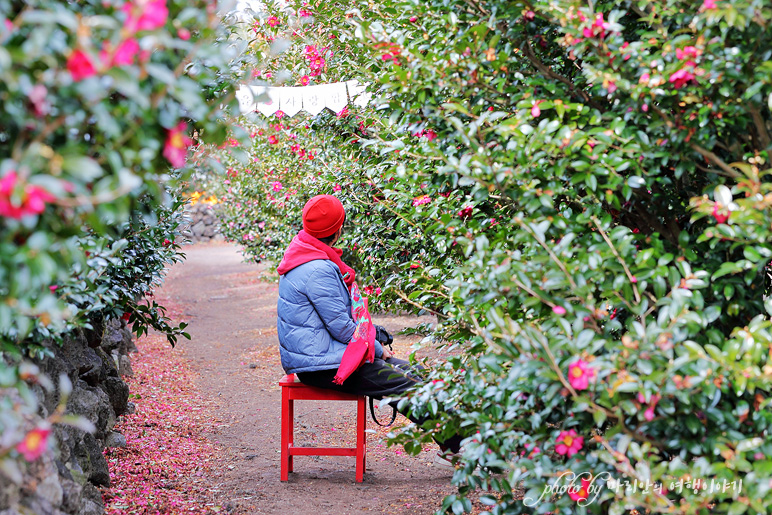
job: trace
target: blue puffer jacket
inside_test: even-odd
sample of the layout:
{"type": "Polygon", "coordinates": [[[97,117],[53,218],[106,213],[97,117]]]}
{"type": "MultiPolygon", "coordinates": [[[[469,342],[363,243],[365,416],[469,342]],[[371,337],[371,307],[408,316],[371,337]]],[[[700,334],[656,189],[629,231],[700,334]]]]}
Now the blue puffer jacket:
{"type": "MultiPolygon", "coordinates": [[[[351,299],[338,267],[332,261],[318,259],[298,266],[280,277],[277,326],[282,366],[287,374],[322,370],[337,369],[341,362],[342,356],[355,330],[356,325],[351,316],[351,299]]],[[[383,352],[381,344],[375,340],[375,357],[381,357],[383,352]]]]}

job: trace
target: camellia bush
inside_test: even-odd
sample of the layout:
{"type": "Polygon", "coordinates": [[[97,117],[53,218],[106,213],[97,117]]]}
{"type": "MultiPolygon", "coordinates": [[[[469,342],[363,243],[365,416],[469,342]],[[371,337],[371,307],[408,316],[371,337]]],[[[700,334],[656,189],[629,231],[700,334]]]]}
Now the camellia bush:
{"type": "Polygon", "coordinates": [[[772,449],[770,403],[772,376],[768,266],[771,258],[772,189],[769,177],[772,124],[772,6],[761,0],[546,2],[396,0],[348,5],[311,2],[256,14],[249,49],[263,56],[283,41],[271,68],[248,80],[287,85],[357,79],[376,96],[367,108],[290,119],[244,116],[242,126],[254,137],[252,147],[219,149],[225,174],[218,183],[230,200],[223,215],[230,239],[243,241],[252,257],[276,261],[300,225],[300,206],[315,193],[339,194],[347,208],[344,258],[356,266],[361,283],[383,308],[412,309],[439,317],[434,333],[450,356],[405,403],[433,419],[421,427],[409,426],[393,438],[415,453],[433,435],[468,434],[453,480],[459,489],[439,509],[459,513],[472,510],[471,491],[490,513],[767,513],[772,502],[772,449]]]}
{"type": "MultiPolygon", "coordinates": [[[[174,326],[151,295],[163,276],[165,265],[181,260],[179,240],[183,204],[175,194],[175,185],[185,172],[188,149],[197,140],[222,142],[227,134],[222,119],[234,98],[229,69],[236,54],[232,51],[214,3],[153,0],[58,2],[44,0],[25,2],[0,0],[0,281],[0,431],[0,471],[11,480],[20,481],[20,463],[37,459],[49,446],[50,422],[82,423],[64,416],[63,407],[33,428],[37,403],[25,383],[37,383],[52,387],[60,378],[45,378],[25,359],[45,357],[51,341],[62,343],[64,335],[73,330],[100,331],[106,318],[124,317],[138,336],[152,328],[165,332],[173,345],[183,335],[185,324],[174,326]]],[[[66,380],[60,388],[63,400],[67,393],[66,380]]]]}

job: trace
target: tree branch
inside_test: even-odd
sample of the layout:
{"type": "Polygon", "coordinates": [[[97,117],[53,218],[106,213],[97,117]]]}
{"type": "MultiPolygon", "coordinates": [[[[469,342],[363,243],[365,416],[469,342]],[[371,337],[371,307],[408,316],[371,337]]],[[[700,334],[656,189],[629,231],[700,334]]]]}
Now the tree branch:
{"type": "Polygon", "coordinates": [[[555,72],[541,61],[536,55],[529,41],[525,41],[525,47],[524,54],[540,72],[550,78],[561,82],[567,85],[571,94],[580,98],[588,105],[601,111],[605,110],[598,104],[584,91],[577,88],[570,79],[555,72]]]}
{"type": "Polygon", "coordinates": [[[755,126],[762,148],[758,150],[765,150],[769,147],[771,142],[772,142],[764,120],[758,108],[751,104],[748,108],[755,126]]]}
{"type": "Polygon", "coordinates": [[[708,161],[722,169],[729,177],[736,179],[740,178],[741,174],[732,168],[718,156],[714,153],[706,149],[695,143],[691,142],[689,144],[691,148],[707,159],[708,161]]]}

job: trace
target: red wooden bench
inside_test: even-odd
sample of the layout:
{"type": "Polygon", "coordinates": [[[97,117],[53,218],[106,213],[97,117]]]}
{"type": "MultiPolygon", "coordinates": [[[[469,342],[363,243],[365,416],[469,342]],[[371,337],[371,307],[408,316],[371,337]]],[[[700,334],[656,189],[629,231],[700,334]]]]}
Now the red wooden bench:
{"type": "Polygon", "coordinates": [[[356,456],[356,482],[362,482],[365,469],[366,447],[366,410],[365,397],[306,385],[297,380],[293,373],[285,376],[279,381],[282,391],[281,450],[281,463],[280,472],[281,481],[287,481],[289,472],[293,472],[293,457],[299,455],[314,456],[318,455],[341,456],[356,456]],[[294,400],[314,400],[357,401],[357,440],[356,447],[302,447],[293,445],[294,405],[294,400]]]}

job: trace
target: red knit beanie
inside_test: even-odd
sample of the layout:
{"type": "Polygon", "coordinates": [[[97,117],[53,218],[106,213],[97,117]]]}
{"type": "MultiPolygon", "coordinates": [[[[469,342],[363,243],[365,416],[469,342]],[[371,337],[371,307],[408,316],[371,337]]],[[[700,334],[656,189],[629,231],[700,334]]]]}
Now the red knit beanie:
{"type": "Polygon", "coordinates": [[[317,238],[324,238],[333,235],[342,225],[345,219],[345,211],[343,206],[339,199],[332,195],[317,195],[309,200],[305,205],[302,212],[303,228],[306,233],[317,238]]]}

